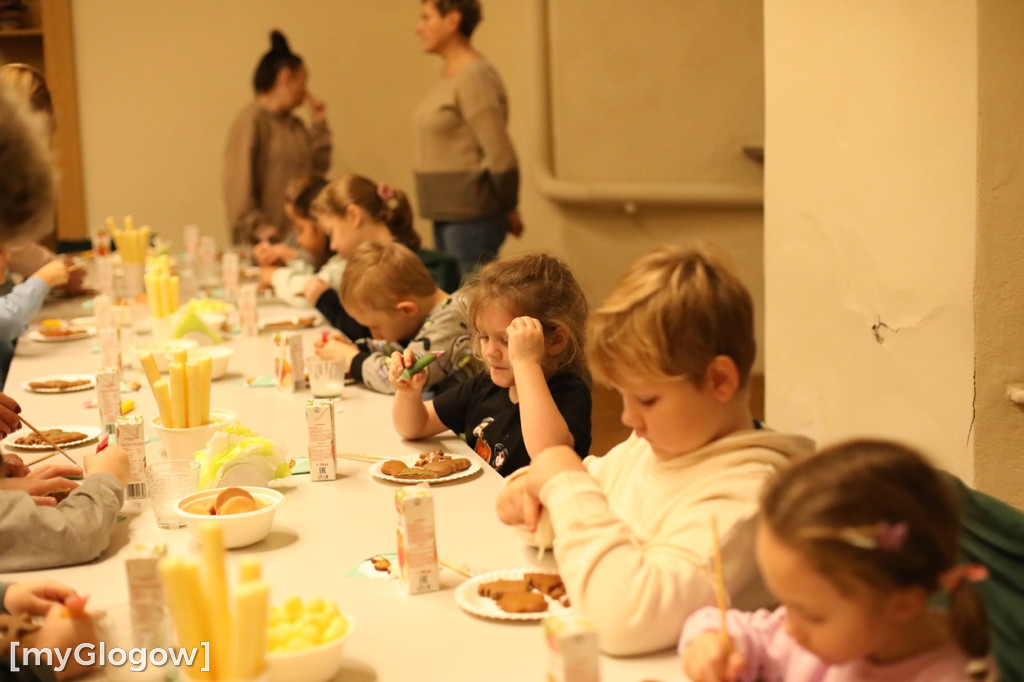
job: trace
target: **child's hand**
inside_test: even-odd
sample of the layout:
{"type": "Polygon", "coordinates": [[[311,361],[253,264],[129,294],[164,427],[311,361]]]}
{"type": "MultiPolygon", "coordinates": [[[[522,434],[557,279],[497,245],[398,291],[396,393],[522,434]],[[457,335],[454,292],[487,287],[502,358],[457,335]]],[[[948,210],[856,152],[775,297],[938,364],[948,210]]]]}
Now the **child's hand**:
{"type": "Polygon", "coordinates": [[[56,500],[46,495],[51,492],[69,490],[78,487],[78,483],[68,479],[64,476],[80,476],[83,470],[72,464],[43,465],[23,477],[0,479],[0,489],[7,490],[21,490],[28,493],[39,506],[56,506],[56,500]]]}
{"type": "Polygon", "coordinates": [[[53,605],[63,605],[67,600],[78,596],[75,590],[63,584],[53,581],[39,581],[35,582],[11,584],[5,592],[3,606],[8,613],[15,614],[26,614],[34,616],[45,616],[53,605]]]}
{"type": "Polygon", "coordinates": [[[126,451],[120,446],[116,444],[110,444],[103,451],[87,454],[84,459],[86,474],[105,472],[114,475],[124,486],[130,481],[130,463],[126,451]]]}
{"type": "Polygon", "coordinates": [[[541,365],[544,359],[546,346],[543,329],[539,320],[531,317],[523,316],[513,319],[507,329],[508,337],[508,353],[510,362],[514,366],[518,364],[527,363],[541,365]]]}
{"type": "Polygon", "coordinates": [[[328,290],[329,286],[326,282],[318,277],[312,276],[305,281],[303,288],[303,296],[311,305],[315,305],[317,301],[324,292],[328,290]]]}
{"type": "Polygon", "coordinates": [[[77,265],[66,258],[65,263],[67,267],[68,279],[63,288],[67,293],[78,293],[82,291],[86,273],[86,269],[81,265],[77,265]]]}
{"type": "Polygon", "coordinates": [[[549,480],[559,474],[568,471],[586,471],[579,456],[571,447],[562,445],[547,448],[532,457],[529,469],[529,473],[524,476],[529,494],[539,499],[540,491],[549,480]]]}
{"type": "Polygon", "coordinates": [[[0,391],[0,436],[6,436],[17,430],[21,423],[18,415],[21,410],[20,406],[15,400],[0,391]]]}
{"type": "Polygon", "coordinates": [[[279,268],[275,266],[266,265],[260,267],[260,286],[265,288],[271,286],[274,272],[279,268]]]}
{"type": "MultiPolygon", "coordinates": [[[[55,605],[50,608],[33,644],[37,648],[56,650],[65,650],[86,643],[98,645],[98,638],[92,617],[84,613],[68,613],[64,606],[55,605]]],[[[79,677],[88,672],[88,666],[80,664],[75,656],[70,656],[62,673],[58,673],[57,678],[61,680],[79,677]]],[[[88,660],[85,656],[82,660],[88,660]]]]}
{"type": "Polygon", "coordinates": [[[499,492],[496,501],[496,510],[500,521],[507,525],[523,525],[531,532],[535,531],[541,511],[541,503],[537,497],[529,493],[526,480],[530,474],[526,473],[518,476],[508,481],[499,492]]]}
{"type": "Polygon", "coordinates": [[[717,632],[706,632],[695,637],[688,643],[683,655],[683,671],[694,682],[733,682],[737,680],[743,666],[742,656],[736,651],[726,647],[721,634],[717,632]]]}
{"type": "Polygon", "coordinates": [[[42,280],[52,289],[63,285],[68,282],[69,276],[67,265],[61,259],[56,259],[47,263],[34,272],[32,276],[42,280]]]}
{"type": "Polygon", "coordinates": [[[389,381],[400,392],[421,393],[427,380],[427,373],[423,371],[418,372],[407,379],[400,378],[405,369],[412,366],[417,360],[414,352],[410,349],[406,349],[403,353],[393,352],[390,358],[391,362],[388,375],[389,381]]]}
{"type": "Polygon", "coordinates": [[[324,359],[344,362],[346,370],[348,373],[352,360],[359,354],[359,350],[355,345],[336,337],[332,337],[324,343],[314,344],[317,356],[324,359]]]}
{"type": "Polygon", "coordinates": [[[5,475],[10,478],[20,478],[28,475],[31,471],[28,467],[18,455],[11,453],[4,453],[2,457],[5,475]]]}

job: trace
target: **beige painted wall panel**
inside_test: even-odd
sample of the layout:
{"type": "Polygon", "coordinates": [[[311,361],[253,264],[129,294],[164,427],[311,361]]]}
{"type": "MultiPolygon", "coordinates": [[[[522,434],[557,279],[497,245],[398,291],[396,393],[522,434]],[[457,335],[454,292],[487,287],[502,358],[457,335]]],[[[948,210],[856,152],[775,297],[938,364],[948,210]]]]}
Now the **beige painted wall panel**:
{"type": "Polygon", "coordinates": [[[766,5],[766,125],[767,151],[765,256],[768,420],[776,427],[800,430],[826,443],[851,436],[872,435],[898,438],[920,446],[953,471],[971,479],[974,351],[973,296],[977,181],[976,22],[972,3],[934,3],[923,0],[833,3],[774,0],[766,5]]]}
{"type": "Polygon", "coordinates": [[[721,0],[717,2],[680,2],[676,0],[634,0],[628,2],[551,1],[551,36],[557,48],[552,57],[555,122],[558,140],[556,166],[562,176],[581,180],[690,181],[760,184],[762,168],[741,154],[743,145],[763,142],[763,25],[759,4],[750,0],[721,0]]]}

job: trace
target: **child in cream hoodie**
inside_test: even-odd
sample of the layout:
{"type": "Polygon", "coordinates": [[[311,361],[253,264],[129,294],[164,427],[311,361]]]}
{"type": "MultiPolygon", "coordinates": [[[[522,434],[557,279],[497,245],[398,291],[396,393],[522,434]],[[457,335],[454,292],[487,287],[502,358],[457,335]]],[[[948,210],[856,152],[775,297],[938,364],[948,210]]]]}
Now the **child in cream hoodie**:
{"type": "Polygon", "coordinates": [[[532,455],[532,464],[507,481],[496,502],[500,519],[535,529],[542,507],[548,511],[554,531],[554,553],[571,601],[595,623],[602,651],[614,655],[638,655],[674,646],[689,613],[716,602],[709,562],[713,554],[712,519],[716,519],[721,540],[726,587],[736,608],[751,608],[772,603],[753,558],[759,497],[766,481],[792,461],[814,452],[810,439],[770,431],[751,417],[748,379],[755,354],[752,299],[740,280],[710,258],[698,252],[664,248],[645,256],[632,265],[591,319],[587,342],[588,363],[596,380],[615,388],[623,397],[622,421],[634,432],[605,456],[581,460],[570,448],[554,447],[532,455]]]}

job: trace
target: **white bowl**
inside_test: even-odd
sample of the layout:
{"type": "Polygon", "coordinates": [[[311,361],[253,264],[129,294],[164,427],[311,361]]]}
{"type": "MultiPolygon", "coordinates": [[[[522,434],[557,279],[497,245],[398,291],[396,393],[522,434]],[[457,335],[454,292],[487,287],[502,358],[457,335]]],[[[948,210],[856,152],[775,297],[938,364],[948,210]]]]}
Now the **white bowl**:
{"type": "Polygon", "coordinates": [[[340,614],[347,620],[349,626],[345,634],[334,640],[301,651],[268,653],[267,662],[271,682],[290,682],[294,680],[303,680],[303,682],[325,682],[334,678],[342,663],[342,652],[345,643],[352,633],[355,625],[350,615],[344,612],[340,614]]]}
{"type": "Polygon", "coordinates": [[[165,428],[159,416],[153,418],[150,422],[157,432],[166,450],[168,459],[193,459],[196,451],[205,449],[206,445],[215,433],[236,420],[236,415],[233,411],[222,409],[210,409],[211,424],[188,428],[165,428]]]}
{"type": "MultiPolygon", "coordinates": [[[[258,542],[267,536],[271,528],[275,511],[283,502],[284,498],[283,494],[274,489],[258,487],[244,487],[252,496],[266,504],[263,508],[250,512],[217,516],[193,513],[185,510],[198,501],[211,504],[223,490],[218,488],[200,491],[181,498],[176,504],[176,511],[186,522],[188,529],[194,540],[199,543],[202,524],[211,522],[219,525],[222,529],[225,547],[230,549],[247,546],[258,542]]],[[[292,679],[305,679],[300,676],[292,679]]]]}
{"type": "MultiPolygon", "coordinates": [[[[231,347],[222,345],[215,346],[198,346],[187,349],[188,360],[194,360],[203,357],[209,357],[212,359],[211,376],[211,380],[216,380],[221,378],[226,375],[228,368],[230,358],[235,353],[235,349],[231,347]]],[[[163,354],[169,364],[173,356],[173,352],[163,354]]]]}
{"type": "Polygon", "coordinates": [[[170,354],[178,350],[189,350],[199,345],[197,341],[190,339],[164,339],[137,343],[131,347],[131,351],[139,358],[147,353],[152,353],[158,369],[162,373],[168,373],[171,359],[170,354]]]}

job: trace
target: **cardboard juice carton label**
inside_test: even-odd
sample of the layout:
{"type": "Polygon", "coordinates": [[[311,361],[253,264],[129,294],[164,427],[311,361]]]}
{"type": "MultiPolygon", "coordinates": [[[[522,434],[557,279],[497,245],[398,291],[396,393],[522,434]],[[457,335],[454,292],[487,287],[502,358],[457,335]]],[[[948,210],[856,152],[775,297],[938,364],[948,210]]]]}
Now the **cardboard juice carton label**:
{"type": "Polygon", "coordinates": [[[160,561],[167,553],[166,544],[134,544],[129,549],[125,561],[132,627],[136,630],[144,629],[148,630],[162,618],[164,610],[164,594],[158,566],[160,561]]]}
{"type": "Polygon", "coordinates": [[[564,614],[548,616],[543,621],[544,631],[549,654],[547,678],[548,682],[599,682],[600,676],[597,634],[591,622],[581,615],[572,612],[564,614]]]}
{"type": "Polygon", "coordinates": [[[300,333],[278,332],[273,337],[275,352],[274,367],[275,385],[277,389],[292,392],[303,390],[305,386],[305,376],[303,364],[302,343],[302,337],[300,333]]]}
{"type": "Polygon", "coordinates": [[[439,567],[436,548],[435,525],[433,499],[429,485],[421,483],[412,488],[402,488],[395,491],[395,503],[398,514],[397,531],[397,549],[401,580],[408,593],[412,595],[440,590],[439,567]]]}
{"type": "Polygon", "coordinates": [[[124,416],[117,418],[115,425],[115,433],[116,441],[127,453],[130,466],[130,478],[126,488],[126,499],[139,499],[147,497],[145,446],[144,421],[141,416],[124,416]]]}
{"type": "Polygon", "coordinates": [[[306,402],[306,418],[308,434],[308,451],[310,462],[310,477],[312,481],[332,481],[336,479],[335,442],[335,425],[333,404],[331,400],[313,399],[306,402]]]}
{"type": "Polygon", "coordinates": [[[97,403],[99,408],[100,422],[103,429],[109,433],[113,433],[115,424],[120,415],[121,400],[120,395],[120,372],[115,368],[105,368],[96,373],[96,385],[97,403]]]}

